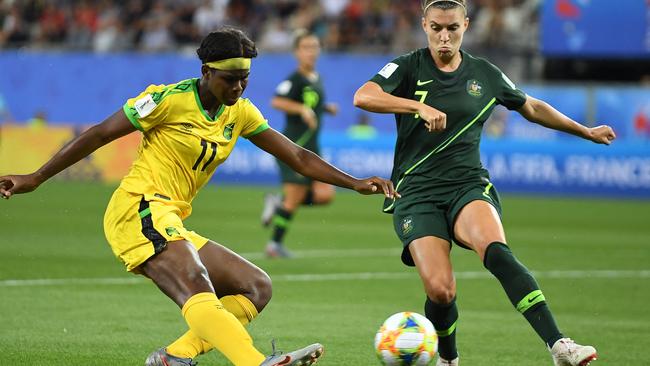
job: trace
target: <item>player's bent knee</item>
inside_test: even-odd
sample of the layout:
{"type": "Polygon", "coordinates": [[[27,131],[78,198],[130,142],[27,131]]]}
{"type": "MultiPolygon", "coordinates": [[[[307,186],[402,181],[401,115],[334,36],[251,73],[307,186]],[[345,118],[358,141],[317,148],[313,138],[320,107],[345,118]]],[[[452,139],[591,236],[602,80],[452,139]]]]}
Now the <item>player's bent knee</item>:
{"type": "Polygon", "coordinates": [[[455,292],[456,290],[453,281],[428,281],[425,285],[425,290],[429,299],[433,302],[437,304],[448,304],[452,302],[456,294],[455,292]]]}
{"type": "Polygon", "coordinates": [[[262,272],[252,280],[252,288],[250,294],[249,300],[254,304],[259,313],[264,309],[264,307],[270,302],[272,295],[272,282],[269,276],[266,273],[262,272]]]}

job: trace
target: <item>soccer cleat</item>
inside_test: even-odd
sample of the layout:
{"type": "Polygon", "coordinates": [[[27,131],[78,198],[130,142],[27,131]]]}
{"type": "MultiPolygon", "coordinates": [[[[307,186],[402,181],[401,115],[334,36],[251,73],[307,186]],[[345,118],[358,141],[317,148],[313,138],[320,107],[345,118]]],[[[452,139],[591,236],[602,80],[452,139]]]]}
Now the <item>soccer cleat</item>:
{"type": "Polygon", "coordinates": [[[280,243],[273,241],[269,241],[266,246],[265,253],[268,258],[290,258],[294,255],[289,251],[280,243]]]}
{"type": "Polygon", "coordinates": [[[261,222],[264,227],[268,227],[271,223],[276,210],[282,203],[282,199],[281,195],[277,194],[267,193],[264,197],[264,205],[263,210],[261,216],[261,222]]]}
{"type": "Polygon", "coordinates": [[[276,350],[274,341],[272,341],[273,352],[259,366],[308,366],[314,364],[322,355],[324,351],[323,346],[318,343],[313,344],[304,348],[285,354],[276,350]]]}
{"type": "Polygon", "coordinates": [[[454,358],[456,359],[450,360],[446,360],[439,356],[437,362],[436,361],[436,366],[458,366],[459,364],[459,357],[454,358]]]}
{"type": "Polygon", "coordinates": [[[181,358],[173,356],[167,353],[165,349],[161,347],[161,349],[155,351],[147,358],[145,362],[145,366],[195,366],[198,364],[189,358],[181,358]]]}
{"type": "Polygon", "coordinates": [[[563,338],[555,342],[555,343],[550,350],[555,366],[586,366],[590,364],[590,362],[597,359],[597,352],[595,348],[591,346],[587,346],[579,345],[569,338],[563,338]]]}

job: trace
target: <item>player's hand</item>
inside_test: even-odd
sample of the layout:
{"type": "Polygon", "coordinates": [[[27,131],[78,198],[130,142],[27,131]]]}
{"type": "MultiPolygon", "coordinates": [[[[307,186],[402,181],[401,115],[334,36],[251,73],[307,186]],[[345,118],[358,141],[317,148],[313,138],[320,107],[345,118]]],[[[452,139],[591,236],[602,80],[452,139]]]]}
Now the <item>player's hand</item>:
{"type": "Polygon", "coordinates": [[[610,145],[612,141],[616,138],[616,135],[611,127],[607,125],[600,125],[600,126],[589,128],[589,133],[588,138],[592,141],[599,144],[603,144],[610,145]]]}
{"type": "Polygon", "coordinates": [[[32,191],[36,189],[41,183],[35,174],[30,174],[28,175],[11,175],[0,177],[0,197],[8,199],[14,194],[27,193],[32,191]]]}
{"type": "Polygon", "coordinates": [[[422,103],[422,107],[418,113],[421,119],[425,122],[425,126],[429,132],[438,132],[444,130],[446,127],[447,118],[446,114],[436,109],[422,103]]]}
{"type": "Polygon", "coordinates": [[[316,115],[312,108],[311,108],[307,106],[303,106],[301,113],[301,117],[306,125],[311,129],[315,129],[318,127],[318,123],[316,115]]]}
{"type": "Polygon", "coordinates": [[[353,189],[361,194],[367,195],[374,194],[384,194],[388,198],[399,198],[402,196],[397,192],[395,190],[392,181],[378,177],[375,176],[359,180],[353,189]]]}
{"type": "Polygon", "coordinates": [[[338,104],[334,103],[328,103],[326,106],[326,110],[328,114],[334,115],[334,116],[338,114],[339,109],[338,104]]]}

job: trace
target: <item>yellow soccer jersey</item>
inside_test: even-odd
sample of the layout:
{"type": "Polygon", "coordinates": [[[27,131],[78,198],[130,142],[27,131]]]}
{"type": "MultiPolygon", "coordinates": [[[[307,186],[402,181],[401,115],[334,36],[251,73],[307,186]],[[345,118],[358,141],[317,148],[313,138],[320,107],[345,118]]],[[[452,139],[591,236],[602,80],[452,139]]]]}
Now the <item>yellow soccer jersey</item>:
{"type": "Polygon", "coordinates": [[[147,200],[161,200],[172,201],[181,206],[182,218],[189,216],[191,209],[190,203],[200,188],[207,183],[217,167],[227,159],[240,135],[247,138],[255,135],[269,128],[268,124],[258,109],[247,99],[240,98],[233,106],[222,106],[213,120],[204,110],[198,95],[198,79],[191,79],[168,85],[151,85],[137,97],[128,100],[122,108],[133,125],[143,133],[143,139],[138,150],[138,155],[127,176],[123,178],[120,186],[129,192],[143,194],[147,200]]]}

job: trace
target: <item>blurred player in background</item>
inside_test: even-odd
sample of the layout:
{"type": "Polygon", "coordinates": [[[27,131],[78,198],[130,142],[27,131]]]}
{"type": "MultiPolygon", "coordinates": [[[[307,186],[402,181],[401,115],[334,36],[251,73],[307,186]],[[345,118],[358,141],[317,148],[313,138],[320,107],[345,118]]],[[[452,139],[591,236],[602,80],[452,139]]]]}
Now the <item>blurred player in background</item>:
{"type": "MultiPolygon", "coordinates": [[[[275,96],[272,100],[272,106],[286,114],[286,124],[283,134],[298,145],[317,154],[320,154],[318,138],[321,127],[323,113],[335,114],[339,111],[337,104],[327,103],[321,78],[315,68],[320,52],[320,42],[317,36],[304,30],[300,30],[295,35],[293,45],[294,54],[298,63],[298,68],[282,82],[278,85],[275,96]]],[[[282,184],[283,195],[267,194],[265,198],[262,220],[264,227],[273,224],[271,240],[266,244],[266,254],[270,257],[290,257],[291,253],[285,248],[283,241],[297,209],[302,205],[326,205],[332,201],[335,191],[332,185],[314,180],[295,171],[282,161],[278,160],[282,184]]]]}
{"type": "Polygon", "coordinates": [[[107,240],[117,257],[124,262],[128,271],[149,277],[181,310],[190,330],[169,346],[152,353],[146,361],[147,366],[169,366],[194,365],[193,358],[215,347],[234,364],[246,366],[309,365],[316,361],[324,351],[319,343],[287,354],[274,354],[266,357],[256,349],[244,326],[255,318],[271,298],[271,281],[264,271],[228,249],[184,227],[183,220],[191,214],[191,203],[200,188],[209,181],[217,166],[225,162],[240,135],[306,176],[367,194],[384,192],[387,196],[393,194],[391,182],[376,177],[360,180],[341,172],[310,152],[294,144],[281,134],[270,128],[258,109],[247,99],[240,98],[247,85],[251,61],[258,54],[255,45],[242,31],[231,28],[222,28],[204,38],[197,53],[202,63],[201,77],[167,85],[151,85],[143,93],[127,101],[121,110],[81,134],[63,148],[48,162],[32,174],[0,176],[0,194],[5,198],[32,191],[45,181],[113,140],[138,130],[142,131],[144,137],[139,149],[138,158],[111,198],[104,217],[104,228],[107,240]]]}
{"type": "Polygon", "coordinates": [[[537,282],[527,268],[518,261],[508,247],[500,217],[501,209],[497,193],[480,161],[479,145],[482,127],[495,105],[500,104],[517,111],[528,120],[549,128],[569,133],[600,144],[610,144],[616,135],[608,125],[588,128],[570,119],[543,101],[528,96],[520,90],[494,65],[460,50],[464,34],[469,24],[464,0],[424,0],[422,26],[428,38],[428,46],[397,58],[388,64],[356,92],[354,104],[370,112],[395,113],[398,132],[392,177],[403,197],[399,201],[387,200],[384,211],[392,213],[395,231],[403,243],[402,262],[417,267],[427,295],[425,312],[436,328],[439,336],[439,358],[436,365],[459,365],[459,359],[455,340],[458,312],[455,299],[456,287],[450,256],[451,242],[476,252],[486,268],[499,280],[512,304],[520,311],[550,350],[555,366],[584,366],[597,357],[594,347],[578,345],[560,332],[537,282]]]}

